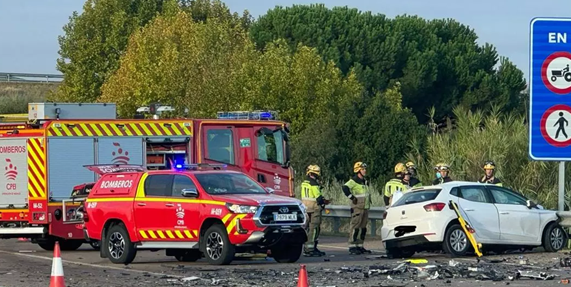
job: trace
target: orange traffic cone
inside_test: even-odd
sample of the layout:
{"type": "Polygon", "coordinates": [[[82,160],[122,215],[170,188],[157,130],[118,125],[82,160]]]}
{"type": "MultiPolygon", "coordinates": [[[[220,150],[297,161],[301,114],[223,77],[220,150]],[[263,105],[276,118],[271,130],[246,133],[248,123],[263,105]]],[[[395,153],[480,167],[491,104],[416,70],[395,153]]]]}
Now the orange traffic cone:
{"type": "Polygon", "coordinates": [[[50,283],[49,287],[65,287],[64,276],[62,261],[61,257],[60,252],[59,242],[57,241],[55,242],[54,251],[54,256],[52,266],[51,276],[50,283]]]}
{"type": "Polygon", "coordinates": [[[307,266],[302,264],[299,273],[298,278],[298,282],[297,287],[309,287],[309,282],[306,267],[307,266]]]}

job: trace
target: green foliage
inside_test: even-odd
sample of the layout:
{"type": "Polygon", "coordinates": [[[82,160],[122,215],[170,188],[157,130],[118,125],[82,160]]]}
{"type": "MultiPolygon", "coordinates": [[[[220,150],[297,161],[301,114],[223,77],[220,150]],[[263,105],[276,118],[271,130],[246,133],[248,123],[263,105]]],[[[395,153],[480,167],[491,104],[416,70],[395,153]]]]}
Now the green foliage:
{"type": "Polygon", "coordinates": [[[55,83],[8,83],[0,83],[0,114],[7,114],[28,113],[28,103],[33,102],[44,102],[47,96],[52,92],[56,90],[59,84],[55,83]]]}
{"type": "Polygon", "coordinates": [[[362,13],[357,10],[344,7],[327,8],[321,5],[295,5],[287,8],[277,7],[261,17],[251,28],[251,35],[258,48],[263,50],[268,44],[276,39],[283,38],[294,48],[300,43],[317,48],[325,60],[333,60],[344,74],[353,69],[370,94],[387,89],[395,82],[400,82],[404,106],[410,108],[421,122],[425,122],[425,112],[434,104],[438,113],[437,118],[452,114],[452,108],[460,104],[475,108],[489,108],[491,104],[499,105],[508,110],[520,109],[521,100],[518,93],[525,88],[524,74],[506,59],[502,59],[498,70],[493,69],[499,60],[495,47],[488,44],[481,46],[476,43],[477,36],[473,30],[451,19],[428,21],[416,16],[399,16],[394,19],[388,19],[383,14],[374,15],[369,12],[362,13]]]}
{"type": "Polygon", "coordinates": [[[142,0],[138,1],[124,0],[86,0],[83,13],[74,12],[70,18],[70,22],[63,27],[65,35],[59,37],[60,49],[57,67],[64,75],[64,80],[59,91],[55,96],[53,100],[61,101],[94,102],[101,94],[101,87],[118,68],[120,57],[124,54],[131,34],[148,23],[159,14],[171,15],[178,12],[181,7],[194,13],[196,21],[204,21],[210,17],[222,18],[247,27],[251,21],[247,11],[241,18],[236,14],[231,14],[227,7],[220,1],[200,0],[187,1],[167,0],[142,0]]]}
{"type": "MultiPolygon", "coordinates": [[[[546,208],[557,208],[557,164],[553,163],[530,161],[527,154],[528,140],[528,127],[524,122],[525,117],[514,113],[502,113],[495,107],[490,114],[485,114],[480,111],[472,112],[465,108],[459,107],[454,110],[454,114],[457,119],[455,130],[445,133],[437,133],[427,138],[425,153],[418,147],[408,154],[408,158],[416,162],[419,168],[420,177],[423,182],[428,182],[434,179],[434,173],[433,166],[438,162],[448,162],[451,166],[451,177],[456,180],[476,181],[484,175],[482,168],[483,164],[486,160],[493,160],[496,164],[496,175],[504,182],[504,186],[514,189],[535,200],[539,200],[546,208]]],[[[571,184],[571,180],[567,179],[566,185],[571,184]]]]}

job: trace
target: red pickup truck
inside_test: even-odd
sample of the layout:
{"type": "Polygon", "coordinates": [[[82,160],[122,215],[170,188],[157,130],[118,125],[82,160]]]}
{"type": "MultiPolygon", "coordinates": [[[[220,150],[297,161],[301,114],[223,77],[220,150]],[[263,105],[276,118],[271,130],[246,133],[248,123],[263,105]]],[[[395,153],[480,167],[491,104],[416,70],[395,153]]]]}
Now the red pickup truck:
{"type": "Polygon", "coordinates": [[[84,207],[84,234],[87,241],[100,241],[100,255],[114,263],[128,264],[134,260],[137,250],[146,249],[150,250],[165,249],[167,256],[173,256],[180,261],[195,261],[203,257],[211,264],[220,265],[229,264],[237,253],[269,253],[278,263],[295,263],[300,257],[304,243],[307,239],[305,209],[301,201],[294,198],[275,195],[243,172],[223,170],[222,166],[203,164],[178,165],[172,170],[150,171],[138,166],[88,166],[101,175],[86,199],[84,207]]]}

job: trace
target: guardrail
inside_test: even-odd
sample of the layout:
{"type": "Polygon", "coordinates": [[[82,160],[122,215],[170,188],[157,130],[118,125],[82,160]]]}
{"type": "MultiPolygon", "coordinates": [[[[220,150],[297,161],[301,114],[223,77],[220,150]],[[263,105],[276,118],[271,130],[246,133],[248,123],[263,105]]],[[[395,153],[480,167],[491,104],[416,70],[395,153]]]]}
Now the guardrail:
{"type": "Polygon", "coordinates": [[[63,75],[59,74],[44,74],[22,73],[10,73],[0,72],[0,82],[16,82],[39,83],[59,83],[63,79],[63,75]]]}
{"type": "MultiPolygon", "coordinates": [[[[335,233],[339,233],[340,223],[340,218],[351,218],[351,210],[350,206],[336,205],[327,205],[322,215],[324,217],[328,217],[333,219],[333,230],[335,233]]],[[[374,207],[369,210],[368,217],[371,223],[370,234],[372,236],[376,236],[377,220],[382,222],[385,211],[385,207],[374,207]]]]}

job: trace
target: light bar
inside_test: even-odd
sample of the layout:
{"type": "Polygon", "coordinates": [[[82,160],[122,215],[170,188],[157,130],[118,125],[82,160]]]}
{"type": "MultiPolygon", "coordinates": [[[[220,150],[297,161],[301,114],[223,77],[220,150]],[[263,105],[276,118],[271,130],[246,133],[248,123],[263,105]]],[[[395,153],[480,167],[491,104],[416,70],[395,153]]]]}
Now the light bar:
{"type": "Polygon", "coordinates": [[[217,112],[217,119],[233,119],[254,120],[273,120],[277,119],[278,115],[277,111],[232,111],[228,112],[217,112]]]}
{"type": "Polygon", "coordinates": [[[228,165],[224,164],[212,164],[204,163],[200,163],[198,164],[175,164],[175,169],[180,170],[196,170],[199,168],[203,167],[208,168],[219,169],[223,168],[226,169],[228,165]]]}

